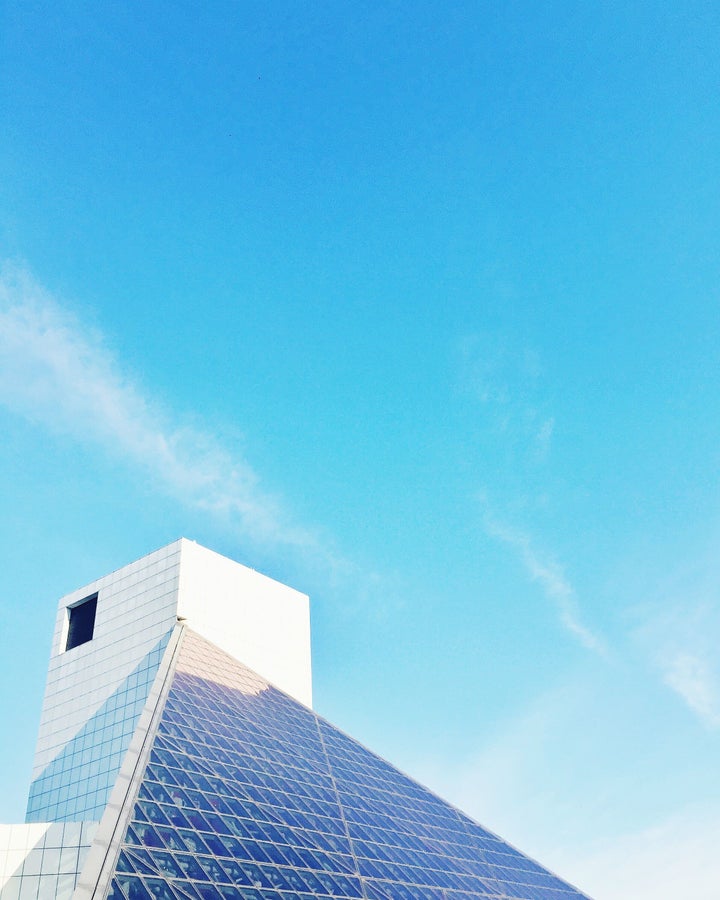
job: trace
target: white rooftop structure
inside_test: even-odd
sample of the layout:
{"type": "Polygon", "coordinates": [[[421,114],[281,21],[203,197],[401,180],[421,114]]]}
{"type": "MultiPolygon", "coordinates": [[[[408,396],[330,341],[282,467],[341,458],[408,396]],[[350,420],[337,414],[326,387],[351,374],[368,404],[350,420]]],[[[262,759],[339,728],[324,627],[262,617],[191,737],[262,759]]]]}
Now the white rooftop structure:
{"type": "Polygon", "coordinates": [[[36,779],[72,736],[117,689],[179,619],[194,630],[304,704],[312,706],[309,597],[185,538],[181,539],[68,594],[59,601],[32,778],[36,779]],[[97,603],[92,640],[67,650],[71,610],[97,594],[97,603]]]}
{"type": "Polygon", "coordinates": [[[165,651],[178,624],[183,623],[305,705],[312,705],[309,597],[297,591],[187,539],[182,538],[59,599],[32,775],[26,824],[0,825],[0,900],[25,900],[25,896],[14,898],[13,886],[17,883],[32,900],[37,900],[36,888],[42,884],[49,900],[70,896],[98,822],[104,810],[165,651]],[[53,870],[41,872],[42,854],[53,870]]]}

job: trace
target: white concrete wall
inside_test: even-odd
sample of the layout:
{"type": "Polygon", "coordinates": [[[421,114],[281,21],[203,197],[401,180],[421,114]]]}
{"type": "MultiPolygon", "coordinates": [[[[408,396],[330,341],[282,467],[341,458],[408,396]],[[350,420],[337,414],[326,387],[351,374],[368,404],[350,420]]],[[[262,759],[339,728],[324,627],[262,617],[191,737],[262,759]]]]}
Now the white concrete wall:
{"type": "Polygon", "coordinates": [[[289,694],[308,706],[312,703],[309,597],[268,577],[183,538],[181,552],[178,615],[185,619],[189,627],[289,694]]]}
{"type": "Polygon", "coordinates": [[[178,541],[63,597],[59,602],[32,776],[34,780],[136,667],[144,657],[175,624],[181,543],[178,541]],[[93,640],[67,651],[64,650],[67,633],[68,608],[94,592],[99,594],[93,640]]]}

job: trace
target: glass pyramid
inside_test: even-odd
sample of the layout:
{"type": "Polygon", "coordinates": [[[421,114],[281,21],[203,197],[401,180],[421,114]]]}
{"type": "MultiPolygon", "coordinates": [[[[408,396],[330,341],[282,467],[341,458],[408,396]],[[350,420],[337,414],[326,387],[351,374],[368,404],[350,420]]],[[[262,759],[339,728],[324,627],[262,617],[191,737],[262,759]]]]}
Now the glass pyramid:
{"type": "Polygon", "coordinates": [[[109,807],[101,826],[108,836],[97,878],[84,894],[100,900],[308,900],[315,897],[378,900],[466,900],[470,898],[513,898],[517,900],[571,900],[585,896],[534,862],[196,634],[182,626],[179,649],[168,648],[173,659],[139,762],[119,810],[109,807]]]}
{"type": "Polygon", "coordinates": [[[171,634],[170,630],[126,678],[31,785],[29,793],[26,822],[99,820],[106,805],[124,757],[139,720],[171,634]]]}

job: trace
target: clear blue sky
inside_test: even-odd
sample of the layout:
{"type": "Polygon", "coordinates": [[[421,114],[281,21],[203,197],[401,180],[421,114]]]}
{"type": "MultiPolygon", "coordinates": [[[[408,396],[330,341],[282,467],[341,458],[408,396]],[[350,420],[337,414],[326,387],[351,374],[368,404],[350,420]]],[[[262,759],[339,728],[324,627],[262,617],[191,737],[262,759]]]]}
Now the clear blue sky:
{"type": "Polygon", "coordinates": [[[316,706],[321,713],[601,900],[712,900],[720,880],[720,556],[720,254],[720,19],[716,4],[345,2],[72,3],[5,0],[0,6],[0,298],[1,771],[0,820],[22,818],[56,599],[68,591],[183,534],[305,591],[312,596],[316,706]]]}

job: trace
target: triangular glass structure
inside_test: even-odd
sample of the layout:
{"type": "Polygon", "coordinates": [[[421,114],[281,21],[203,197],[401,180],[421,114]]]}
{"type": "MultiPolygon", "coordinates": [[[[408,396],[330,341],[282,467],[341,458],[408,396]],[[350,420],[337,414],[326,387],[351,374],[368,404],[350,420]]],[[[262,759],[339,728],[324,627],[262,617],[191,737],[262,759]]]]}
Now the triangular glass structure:
{"type": "Polygon", "coordinates": [[[141,661],[30,786],[26,822],[99,820],[106,805],[124,757],[139,720],[171,634],[170,630],[141,661]]]}
{"type": "Polygon", "coordinates": [[[102,820],[108,838],[95,883],[85,882],[84,896],[114,900],[307,900],[311,898],[364,898],[368,900],[467,900],[473,898],[528,900],[574,900],[585,896],[384,761],[186,627],[181,627],[180,644],[167,649],[173,660],[134,775],[114,821],[102,820]]]}

